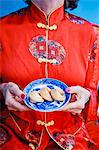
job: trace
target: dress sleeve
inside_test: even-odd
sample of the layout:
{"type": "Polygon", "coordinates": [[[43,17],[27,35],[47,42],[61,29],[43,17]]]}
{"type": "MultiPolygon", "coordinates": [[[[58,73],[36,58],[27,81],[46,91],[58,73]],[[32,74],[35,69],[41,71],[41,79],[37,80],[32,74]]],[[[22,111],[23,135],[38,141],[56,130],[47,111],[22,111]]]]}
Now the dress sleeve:
{"type": "Polygon", "coordinates": [[[87,88],[89,90],[91,94],[89,103],[87,111],[87,121],[94,120],[98,119],[97,118],[98,101],[98,89],[99,73],[99,47],[97,45],[99,44],[95,42],[95,40],[99,42],[97,39],[98,38],[97,33],[98,32],[96,29],[94,33],[94,30],[92,30],[91,39],[90,44],[91,46],[88,58],[88,68],[86,73],[85,88],[87,88]]]}

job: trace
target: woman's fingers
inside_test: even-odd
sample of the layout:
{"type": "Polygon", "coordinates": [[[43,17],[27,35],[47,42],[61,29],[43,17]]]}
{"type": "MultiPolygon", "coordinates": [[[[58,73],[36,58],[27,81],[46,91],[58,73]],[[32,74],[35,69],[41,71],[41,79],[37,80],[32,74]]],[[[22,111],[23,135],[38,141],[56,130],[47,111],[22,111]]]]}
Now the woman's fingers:
{"type": "Polygon", "coordinates": [[[70,102],[75,102],[77,99],[77,94],[73,94],[72,93],[70,102]]]}
{"type": "Polygon", "coordinates": [[[15,83],[9,82],[8,84],[8,88],[10,92],[16,96],[17,96],[22,99],[19,100],[26,98],[25,97],[25,93],[24,95],[23,91],[21,91],[17,85],[15,83]]]}
{"type": "Polygon", "coordinates": [[[68,111],[75,115],[76,114],[80,114],[82,111],[82,109],[72,109],[68,111]]]}
{"type": "Polygon", "coordinates": [[[18,111],[18,110],[9,106],[7,106],[8,110],[13,111],[18,111]]]}
{"type": "Polygon", "coordinates": [[[70,86],[72,87],[68,87],[66,90],[67,92],[72,94],[75,93],[77,94],[76,98],[77,96],[77,100],[82,99],[84,102],[84,99],[86,103],[87,102],[90,96],[90,92],[84,88],[79,86],[70,86]]]}
{"type": "Polygon", "coordinates": [[[18,111],[29,111],[30,109],[24,105],[23,105],[16,101],[13,102],[13,103],[15,107],[18,111]]]}
{"type": "Polygon", "coordinates": [[[19,96],[14,96],[14,99],[22,104],[24,104],[24,103],[23,99],[18,97],[19,96]]]}
{"type": "Polygon", "coordinates": [[[64,110],[66,110],[70,112],[79,113],[81,113],[82,109],[84,109],[86,103],[89,99],[90,95],[90,92],[84,88],[79,86],[70,86],[72,87],[68,87],[66,90],[67,92],[72,94],[71,100],[70,103],[67,104],[64,108],[64,110]]]}
{"type": "Polygon", "coordinates": [[[69,87],[65,90],[70,93],[74,93],[78,94],[82,92],[86,92],[87,90],[85,88],[78,86],[73,86],[69,87]]]}
{"type": "Polygon", "coordinates": [[[86,104],[82,101],[84,100],[78,101],[77,99],[77,101],[70,103],[67,104],[65,108],[66,110],[75,109],[84,109],[85,105],[86,104]]]}
{"type": "Polygon", "coordinates": [[[65,106],[67,107],[64,107],[64,110],[67,111],[72,112],[70,113],[76,114],[78,114],[76,113],[80,114],[82,110],[82,108],[83,110],[85,105],[80,103],[81,102],[76,101],[75,102],[69,103],[65,106]]]}
{"type": "Polygon", "coordinates": [[[3,92],[5,99],[5,103],[7,106],[9,110],[20,111],[29,111],[30,109],[26,106],[24,105],[23,100],[25,96],[23,92],[19,89],[18,85],[14,84],[16,83],[8,82],[10,83],[6,84],[4,91],[4,94],[3,92]]]}
{"type": "Polygon", "coordinates": [[[6,97],[6,104],[9,108],[11,111],[11,109],[17,111],[15,110],[22,111],[29,111],[30,109],[24,105],[23,105],[19,102],[15,100],[11,93],[10,94],[9,90],[7,90],[6,97]]]}

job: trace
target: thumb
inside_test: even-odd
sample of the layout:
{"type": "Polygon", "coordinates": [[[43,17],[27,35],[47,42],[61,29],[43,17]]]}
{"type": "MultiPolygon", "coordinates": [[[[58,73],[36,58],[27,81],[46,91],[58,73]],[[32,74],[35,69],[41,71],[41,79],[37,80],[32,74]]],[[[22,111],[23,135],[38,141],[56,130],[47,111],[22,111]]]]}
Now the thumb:
{"type": "Polygon", "coordinates": [[[77,100],[76,102],[68,103],[65,107],[66,110],[71,109],[73,109],[77,107],[77,100]]]}
{"type": "Polygon", "coordinates": [[[81,101],[78,100],[74,102],[68,103],[65,108],[66,110],[73,109],[84,109],[85,105],[84,101],[83,100],[82,98],[81,101]]]}
{"type": "Polygon", "coordinates": [[[15,84],[13,84],[9,89],[10,92],[16,96],[17,96],[22,99],[26,98],[25,97],[25,95],[22,90],[20,90],[18,86],[15,84]]]}

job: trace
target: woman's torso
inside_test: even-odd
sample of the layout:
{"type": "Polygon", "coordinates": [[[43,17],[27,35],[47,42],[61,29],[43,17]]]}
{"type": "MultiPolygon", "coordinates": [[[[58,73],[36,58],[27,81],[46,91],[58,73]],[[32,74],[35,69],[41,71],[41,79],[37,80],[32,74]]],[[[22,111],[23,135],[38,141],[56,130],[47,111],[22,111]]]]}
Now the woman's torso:
{"type": "MultiPolygon", "coordinates": [[[[10,81],[14,82],[18,84],[22,87],[26,86],[28,83],[39,78],[44,78],[45,76],[45,67],[46,63],[44,62],[38,62],[38,59],[35,57],[40,57],[45,58],[46,44],[46,37],[47,37],[45,28],[39,28],[37,24],[39,23],[38,17],[36,21],[36,19],[31,17],[30,12],[27,11],[25,14],[16,14],[11,17],[10,16],[7,22],[6,20],[2,26],[3,35],[2,36],[2,77],[3,81],[9,82],[10,81]],[[32,55],[31,52],[36,54],[32,55]]],[[[50,18],[50,19],[49,23],[53,25],[53,22],[54,24],[58,25],[56,30],[48,30],[48,44],[49,42],[48,55],[49,59],[55,59],[56,57],[58,64],[54,64],[48,63],[48,77],[58,79],[64,82],[68,85],[79,85],[83,86],[85,81],[88,62],[88,54],[91,46],[90,45],[90,37],[91,39],[90,31],[90,27],[87,22],[83,21],[81,21],[85,23],[79,24],[71,22],[64,14],[63,18],[60,18],[61,16],[57,16],[59,12],[63,8],[59,8],[50,18]],[[56,18],[55,23],[54,23],[54,17],[52,16],[56,16],[56,18]],[[58,17],[59,17],[59,21],[58,22],[58,17]]],[[[44,20],[40,20],[40,22],[43,21],[44,20]]]]}

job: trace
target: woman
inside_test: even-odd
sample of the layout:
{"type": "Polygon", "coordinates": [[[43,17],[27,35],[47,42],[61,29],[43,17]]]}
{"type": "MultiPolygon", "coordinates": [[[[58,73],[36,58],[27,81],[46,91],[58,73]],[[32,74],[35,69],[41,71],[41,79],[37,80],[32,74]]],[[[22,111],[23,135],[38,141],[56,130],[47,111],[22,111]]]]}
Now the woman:
{"type": "Polygon", "coordinates": [[[72,15],[64,11],[64,7],[73,9],[77,7],[77,0],[60,0],[56,1],[54,0],[50,1],[42,0],[32,0],[29,3],[29,7],[18,12],[10,15],[1,19],[1,27],[0,36],[1,42],[2,68],[1,72],[2,78],[1,91],[3,94],[7,108],[2,111],[1,138],[1,148],[4,150],[6,149],[11,150],[29,149],[46,150],[75,149],[73,150],[97,149],[97,144],[90,137],[86,129],[84,121],[80,114],[86,105],[86,111],[83,116],[86,122],[94,120],[94,122],[97,118],[96,114],[97,106],[97,94],[96,89],[98,78],[98,55],[96,45],[94,43],[96,39],[96,36],[91,25],[86,21],[78,17],[72,15]],[[76,93],[72,97],[71,101],[62,111],[58,111],[50,113],[44,113],[33,111],[28,108],[23,104],[23,100],[25,96],[22,90],[28,83],[34,80],[46,77],[55,78],[64,82],[70,87],[66,91],[73,94],[76,93]],[[15,141],[15,145],[11,144],[15,141]],[[48,52],[48,56],[46,55],[48,52]]]}

